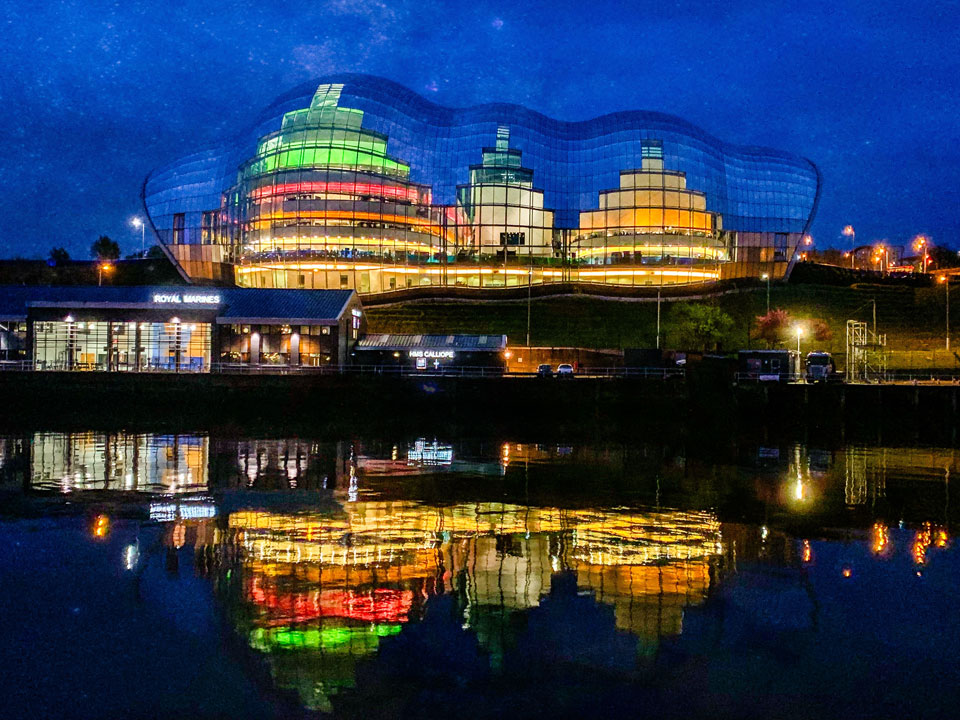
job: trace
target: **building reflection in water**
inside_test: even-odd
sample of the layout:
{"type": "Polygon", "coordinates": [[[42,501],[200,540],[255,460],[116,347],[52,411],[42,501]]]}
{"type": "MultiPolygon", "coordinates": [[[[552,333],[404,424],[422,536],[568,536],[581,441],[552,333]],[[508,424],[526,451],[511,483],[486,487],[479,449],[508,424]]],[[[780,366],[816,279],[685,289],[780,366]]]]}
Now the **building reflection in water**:
{"type": "MultiPolygon", "coordinates": [[[[955,450],[848,447],[824,452],[798,445],[750,450],[733,471],[659,447],[612,445],[567,447],[495,442],[446,443],[433,439],[393,442],[83,432],[0,438],[0,477],[43,492],[124,491],[139,499],[149,492],[149,522],[162,523],[166,572],[180,573],[181,548],[193,548],[195,572],[211,578],[227,618],[251,652],[265,656],[278,685],[295,689],[310,708],[330,709],[330,698],[355,682],[358,661],[375,657],[384,641],[423,619],[429,607],[453,607],[457,630],[475,639],[490,670],[508,669],[530,618],[543,610],[558,587],[572,588],[606,614],[610,629],[629,639],[633,659],[651,654],[663,640],[693,626],[689,607],[709,608],[705,601],[734,571],[746,577],[750,563],[821,571],[830,564],[818,537],[794,538],[775,528],[778,519],[823,517],[822,527],[860,527],[866,554],[881,563],[909,553],[911,571],[922,573],[949,542],[949,477],[957,462],[955,450]],[[723,508],[725,496],[761,500],[765,525],[723,523],[712,511],[596,507],[607,486],[580,481],[605,476],[632,490],[654,476],[658,503],[662,487],[682,504],[723,508]],[[466,498],[525,498],[527,471],[539,465],[550,478],[535,504],[462,500],[466,498]],[[906,513],[909,539],[896,526],[906,513]],[[576,480],[574,491],[564,487],[565,476],[576,480]]],[[[134,571],[153,550],[136,542],[125,546],[121,567],[134,571]]],[[[110,518],[102,513],[90,525],[94,538],[111,538],[110,518]]],[[[856,579],[856,553],[849,553],[837,569],[856,579]]],[[[590,633],[567,617],[570,635],[590,633]]],[[[796,576],[781,572],[784,582],[796,586],[796,576]]]]}
{"type": "Polygon", "coordinates": [[[275,439],[216,439],[213,444],[213,451],[223,469],[222,473],[216,473],[216,485],[223,488],[240,487],[261,490],[331,489],[338,486],[338,482],[348,471],[349,444],[341,442],[323,442],[292,438],[275,439]]]}
{"type": "Polygon", "coordinates": [[[35,433],[29,443],[31,487],[36,490],[63,492],[98,490],[103,491],[127,491],[174,494],[205,491],[208,485],[208,439],[204,436],[85,432],[71,433],[35,433]]]}
{"type": "Polygon", "coordinates": [[[706,512],[585,510],[533,507],[494,503],[461,504],[441,507],[401,501],[347,501],[339,512],[290,514],[259,511],[232,512],[227,520],[227,535],[237,547],[239,585],[235,587],[234,621],[255,650],[268,653],[278,683],[296,688],[311,707],[326,708],[330,694],[353,683],[355,662],[375,652],[382,638],[398,634],[405,623],[421,618],[428,600],[446,594],[457,600],[464,629],[474,632],[496,668],[512,642],[515,614],[538,606],[558,571],[573,574],[579,589],[612,608],[616,627],[635,636],[641,653],[655,648],[661,637],[681,632],[684,607],[703,601],[711,581],[711,566],[722,551],[718,519],[706,512]]]}

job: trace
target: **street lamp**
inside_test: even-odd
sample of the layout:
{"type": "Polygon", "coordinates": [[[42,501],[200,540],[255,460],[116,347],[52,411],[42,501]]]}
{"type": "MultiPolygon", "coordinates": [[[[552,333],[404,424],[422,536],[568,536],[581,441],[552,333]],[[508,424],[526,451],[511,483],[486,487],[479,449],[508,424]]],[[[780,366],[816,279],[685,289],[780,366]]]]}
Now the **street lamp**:
{"type": "Polygon", "coordinates": [[[929,245],[929,239],[923,235],[918,235],[914,241],[916,250],[923,252],[922,261],[922,272],[926,273],[928,269],[929,259],[928,251],[929,245]]]}
{"type": "Polygon", "coordinates": [[[532,267],[528,269],[528,292],[527,315],[526,347],[530,348],[531,310],[532,279],[533,269],[532,267]]]}
{"type": "Polygon", "coordinates": [[[945,328],[946,332],[945,337],[945,348],[947,352],[950,352],[950,316],[949,312],[950,306],[950,281],[949,277],[945,275],[942,275],[937,279],[945,285],[946,301],[946,307],[945,328]]]}
{"type": "Polygon", "coordinates": [[[881,244],[876,247],[874,258],[875,262],[878,264],[880,272],[883,273],[887,272],[889,263],[888,260],[888,248],[881,244]]]}
{"type": "Polygon", "coordinates": [[[766,281],[767,288],[766,301],[766,306],[767,314],[771,313],[770,312],[770,273],[764,273],[761,277],[761,279],[766,281]]]}
{"type": "Polygon", "coordinates": [[[795,330],[797,338],[797,351],[799,356],[801,350],[801,346],[800,344],[803,333],[803,328],[800,326],[796,326],[795,330]]]}
{"type": "Polygon", "coordinates": [[[131,225],[135,228],[141,229],[141,258],[145,257],[145,224],[142,219],[138,217],[134,217],[131,221],[131,225]]]}
{"type": "Polygon", "coordinates": [[[111,264],[102,262],[98,264],[98,286],[102,286],[102,281],[103,273],[108,273],[112,271],[113,267],[111,264]]]}

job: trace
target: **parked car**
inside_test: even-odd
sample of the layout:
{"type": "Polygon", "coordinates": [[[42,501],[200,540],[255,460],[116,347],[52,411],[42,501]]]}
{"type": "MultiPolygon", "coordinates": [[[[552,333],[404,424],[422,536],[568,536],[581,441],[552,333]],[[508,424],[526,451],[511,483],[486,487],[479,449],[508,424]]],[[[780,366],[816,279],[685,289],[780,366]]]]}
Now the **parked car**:
{"type": "Polygon", "coordinates": [[[553,373],[551,365],[547,364],[539,364],[537,370],[537,377],[546,378],[553,377],[553,373]]]}
{"type": "Polygon", "coordinates": [[[571,364],[566,363],[558,365],[556,374],[558,378],[563,378],[565,377],[570,378],[574,378],[574,370],[571,364]]]}

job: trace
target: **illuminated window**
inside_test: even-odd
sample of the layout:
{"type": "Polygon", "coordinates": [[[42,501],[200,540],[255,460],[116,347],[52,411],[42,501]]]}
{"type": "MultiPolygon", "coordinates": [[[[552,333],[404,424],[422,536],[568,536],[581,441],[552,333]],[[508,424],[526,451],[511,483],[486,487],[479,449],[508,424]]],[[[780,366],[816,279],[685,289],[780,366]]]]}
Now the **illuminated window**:
{"type": "Polygon", "coordinates": [[[650,158],[663,159],[663,145],[661,140],[644,140],[641,144],[641,158],[650,158]]]}
{"type": "Polygon", "coordinates": [[[215,210],[211,211],[203,211],[201,218],[201,243],[205,245],[213,244],[216,240],[217,227],[219,215],[219,211],[215,210]]]}
{"type": "Polygon", "coordinates": [[[172,243],[175,245],[179,245],[184,243],[185,235],[185,213],[178,213],[173,215],[173,228],[172,243]]]}

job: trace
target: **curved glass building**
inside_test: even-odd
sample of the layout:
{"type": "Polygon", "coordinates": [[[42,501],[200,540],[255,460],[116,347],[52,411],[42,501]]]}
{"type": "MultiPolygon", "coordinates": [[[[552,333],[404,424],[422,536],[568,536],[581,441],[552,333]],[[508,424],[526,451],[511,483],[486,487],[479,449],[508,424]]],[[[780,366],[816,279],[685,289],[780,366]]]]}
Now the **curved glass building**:
{"type": "Polygon", "coordinates": [[[150,174],[143,184],[143,203],[160,242],[188,280],[199,282],[233,282],[248,287],[350,288],[367,295],[428,286],[499,288],[562,282],[647,286],[711,282],[721,278],[785,274],[816,209],[820,186],[819,170],[809,161],[778,150],[730,145],[675,117],[654,112],[624,111],[581,122],[558,121],[517,105],[493,104],[457,109],[438,106],[390,80],[360,75],[336,75],[300,87],[276,99],[250,128],[216,147],[189,155],[150,174]]]}

